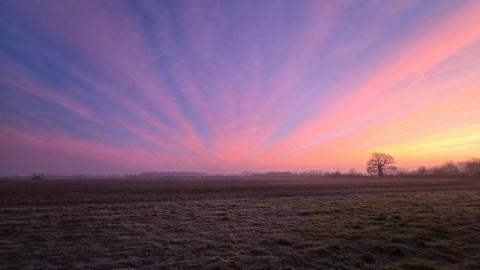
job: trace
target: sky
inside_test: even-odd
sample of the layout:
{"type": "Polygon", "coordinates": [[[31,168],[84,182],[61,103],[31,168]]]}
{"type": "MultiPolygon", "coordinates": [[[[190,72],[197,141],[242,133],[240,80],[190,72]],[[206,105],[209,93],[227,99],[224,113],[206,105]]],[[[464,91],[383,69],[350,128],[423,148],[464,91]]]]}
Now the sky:
{"type": "Polygon", "coordinates": [[[364,170],[366,162],[371,152],[385,152],[395,157],[399,167],[409,168],[480,157],[480,1],[445,0],[345,1],[258,1],[110,1],[2,0],[0,7],[0,175],[42,173],[65,174],[86,174],[135,173],[147,171],[198,171],[210,173],[238,173],[243,171],[364,170]]]}

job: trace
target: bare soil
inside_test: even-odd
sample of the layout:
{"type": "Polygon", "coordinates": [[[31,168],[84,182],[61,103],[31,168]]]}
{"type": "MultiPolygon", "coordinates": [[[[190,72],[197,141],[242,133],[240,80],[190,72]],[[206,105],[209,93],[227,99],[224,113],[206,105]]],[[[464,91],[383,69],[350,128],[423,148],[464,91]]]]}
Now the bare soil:
{"type": "Polygon", "coordinates": [[[148,269],[480,269],[480,180],[476,179],[319,179],[170,179],[146,180],[137,179],[85,180],[0,180],[0,269],[131,269],[135,268],[148,269]]]}

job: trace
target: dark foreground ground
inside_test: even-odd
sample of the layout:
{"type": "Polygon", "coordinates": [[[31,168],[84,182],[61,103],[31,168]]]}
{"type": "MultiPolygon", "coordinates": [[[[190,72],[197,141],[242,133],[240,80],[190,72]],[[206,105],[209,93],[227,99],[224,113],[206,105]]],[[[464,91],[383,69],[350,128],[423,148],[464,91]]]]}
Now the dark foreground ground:
{"type": "Polygon", "coordinates": [[[480,179],[361,179],[229,180],[178,180],[59,180],[27,181],[0,180],[0,269],[109,269],[113,268],[136,269],[444,269],[480,269],[480,179]]]}

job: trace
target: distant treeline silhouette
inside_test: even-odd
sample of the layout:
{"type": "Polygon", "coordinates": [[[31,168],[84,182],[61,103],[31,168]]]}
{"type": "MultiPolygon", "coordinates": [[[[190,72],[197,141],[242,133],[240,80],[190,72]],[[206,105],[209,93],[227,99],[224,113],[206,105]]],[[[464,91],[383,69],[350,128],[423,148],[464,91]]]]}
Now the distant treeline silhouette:
{"type": "Polygon", "coordinates": [[[448,161],[441,165],[431,167],[421,166],[414,170],[402,168],[398,168],[392,165],[396,162],[392,156],[382,153],[373,153],[367,163],[367,173],[362,173],[355,169],[351,169],[346,172],[334,171],[335,172],[317,170],[313,170],[301,172],[282,171],[258,172],[244,172],[240,174],[209,174],[197,172],[149,172],[137,174],[123,175],[73,175],[68,176],[62,175],[34,174],[30,178],[34,180],[51,179],[75,179],[94,178],[94,179],[117,178],[144,178],[148,179],[167,178],[248,178],[286,178],[309,177],[356,177],[360,178],[373,177],[470,177],[480,177],[480,158],[472,158],[468,160],[459,162],[448,161]]]}
{"type": "Polygon", "coordinates": [[[283,178],[300,177],[384,177],[451,177],[456,176],[460,177],[475,176],[480,176],[480,159],[474,158],[465,161],[457,162],[448,161],[441,165],[431,167],[421,166],[417,169],[413,170],[409,170],[404,168],[398,168],[392,165],[395,161],[392,157],[387,155],[387,161],[382,160],[385,156],[381,153],[374,153],[367,164],[367,174],[362,173],[354,169],[344,172],[337,171],[333,172],[317,170],[306,171],[302,172],[280,171],[276,171],[261,173],[252,173],[254,172],[243,173],[242,176],[247,177],[283,178]]]}
{"type": "Polygon", "coordinates": [[[473,159],[454,163],[456,162],[449,161],[440,166],[428,167],[422,166],[415,170],[410,171],[406,169],[401,168],[396,170],[395,175],[400,176],[414,176],[418,177],[433,176],[480,176],[480,159],[472,158],[473,159]]]}
{"type": "Polygon", "coordinates": [[[367,177],[367,175],[361,173],[354,169],[351,169],[349,172],[345,173],[338,171],[333,172],[317,170],[313,170],[301,172],[281,171],[275,171],[260,173],[256,173],[242,174],[243,177],[250,177],[273,178],[281,178],[304,177],[367,177]]]}

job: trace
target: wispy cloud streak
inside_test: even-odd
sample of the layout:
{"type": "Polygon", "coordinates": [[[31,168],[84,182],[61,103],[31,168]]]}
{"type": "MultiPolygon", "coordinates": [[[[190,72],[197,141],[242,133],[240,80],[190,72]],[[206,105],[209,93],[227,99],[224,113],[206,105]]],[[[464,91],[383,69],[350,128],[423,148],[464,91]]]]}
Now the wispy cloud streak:
{"type": "Polygon", "coordinates": [[[126,1],[3,1],[0,5],[0,131],[3,146],[15,155],[2,154],[1,174],[28,173],[40,170],[53,173],[132,172],[147,170],[196,170],[212,172],[234,172],[249,170],[362,169],[365,157],[372,151],[389,151],[407,167],[421,163],[430,164],[447,159],[474,156],[480,144],[479,115],[480,62],[474,61],[480,57],[480,3],[476,1],[403,1],[396,3],[336,1],[241,1],[227,2],[205,1],[186,2],[126,1]]]}

